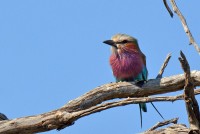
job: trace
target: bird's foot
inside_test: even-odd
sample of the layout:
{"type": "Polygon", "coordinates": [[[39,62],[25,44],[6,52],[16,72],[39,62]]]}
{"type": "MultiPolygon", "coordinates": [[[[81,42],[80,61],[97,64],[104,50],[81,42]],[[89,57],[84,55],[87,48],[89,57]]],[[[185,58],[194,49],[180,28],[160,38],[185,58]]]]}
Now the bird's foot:
{"type": "Polygon", "coordinates": [[[141,87],[147,82],[145,81],[139,81],[135,83],[137,84],[136,85],[140,87],[141,87]]]}

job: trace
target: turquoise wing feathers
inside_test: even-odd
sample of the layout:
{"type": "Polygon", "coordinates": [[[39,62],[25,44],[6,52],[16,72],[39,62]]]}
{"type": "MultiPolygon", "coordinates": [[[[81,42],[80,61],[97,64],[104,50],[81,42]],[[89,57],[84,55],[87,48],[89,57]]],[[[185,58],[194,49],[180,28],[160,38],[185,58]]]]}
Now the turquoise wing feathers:
{"type": "Polygon", "coordinates": [[[134,80],[135,81],[137,82],[142,81],[147,81],[148,73],[148,71],[145,65],[144,66],[140,74],[137,74],[139,75],[135,77],[134,80]]]}
{"type": "MultiPolygon", "coordinates": [[[[135,76],[134,81],[138,82],[143,81],[147,81],[148,74],[148,70],[147,70],[146,66],[144,66],[141,73],[136,77],[135,76]]],[[[143,112],[147,112],[147,107],[145,103],[139,103],[140,110],[141,108],[143,112]]]]}

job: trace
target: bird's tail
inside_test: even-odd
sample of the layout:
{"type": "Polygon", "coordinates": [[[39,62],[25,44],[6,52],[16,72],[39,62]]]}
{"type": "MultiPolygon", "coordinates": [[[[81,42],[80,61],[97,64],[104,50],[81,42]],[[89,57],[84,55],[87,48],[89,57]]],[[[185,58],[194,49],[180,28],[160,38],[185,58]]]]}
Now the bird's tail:
{"type": "Polygon", "coordinates": [[[141,127],[142,129],[142,111],[145,112],[147,112],[147,108],[146,103],[139,103],[140,113],[141,127]]]}
{"type": "Polygon", "coordinates": [[[163,120],[165,120],[161,113],[160,113],[153,103],[152,101],[151,104],[154,108],[156,111],[160,116],[163,120]]]}
{"type": "MultiPolygon", "coordinates": [[[[141,126],[142,129],[142,111],[145,112],[147,112],[147,108],[146,103],[139,103],[140,112],[141,126]]],[[[160,116],[163,120],[165,120],[161,113],[160,113],[153,103],[151,102],[152,105],[156,111],[160,116]]]]}
{"type": "Polygon", "coordinates": [[[140,107],[141,108],[143,112],[147,112],[147,108],[146,103],[139,103],[140,107]]]}

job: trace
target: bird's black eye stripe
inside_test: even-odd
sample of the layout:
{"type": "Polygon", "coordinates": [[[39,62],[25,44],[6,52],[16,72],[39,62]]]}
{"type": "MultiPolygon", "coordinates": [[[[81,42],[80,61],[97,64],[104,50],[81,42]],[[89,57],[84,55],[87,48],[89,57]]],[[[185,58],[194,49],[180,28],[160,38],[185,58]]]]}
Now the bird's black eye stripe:
{"type": "Polygon", "coordinates": [[[128,43],[128,41],[127,40],[123,40],[122,43],[128,43]]]}
{"type": "Polygon", "coordinates": [[[116,44],[124,44],[130,42],[127,40],[123,40],[119,42],[116,42],[116,44]]]}

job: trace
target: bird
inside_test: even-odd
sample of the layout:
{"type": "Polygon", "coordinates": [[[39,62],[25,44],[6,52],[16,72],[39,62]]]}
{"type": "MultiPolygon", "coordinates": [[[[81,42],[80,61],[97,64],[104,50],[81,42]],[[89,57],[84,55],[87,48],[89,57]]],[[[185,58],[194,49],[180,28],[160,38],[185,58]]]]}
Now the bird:
{"type": "Polygon", "coordinates": [[[8,120],[7,116],[5,114],[1,113],[0,114],[0,121],[4,120],[8,120]]]}
{"type": "MultiPolygon", "coordinates": [[[[111,55],[109,60],[112,70],[113,74],[116,79],[116,82],[121,82],[125,81],[128,82],[132,82],[143,83],[147,81],[148,73],[148,71],[146,65],[146,57],[142,52],[138,44],[138,43],[137,39],[129,35],[125,34],[116,34],[109,40],[102,42],[111,46],[111,55]]],[[[141,122],[141,128],[142,126],[142,111],[145,112],[147,112],[147,107],[145,103],[139,103],[140,114],[141,122]]]]}
{"type": "MultiPolygon", "coordinates": [[[[129,35],[125,34],[122,34],[118,33],[120,34],[116,34],[110,39],[112,40],[107,40],[102,43],[104,43],[111,46],[111,53],[110,60],[109,60],[112,70],[113,74],[116,79],[116,82],[124,81],[129,82],[136,82],[137,86],[141,86],[148,81],[148,72],[146,64],[146,57],[142,51],[141,50],[138,43],[137,39],[129,35]]],[[[142,128],[142,111],[147,113],[147,108],[146,103],[139,103],[141,126],[142,128]]],[[[163,120],[165,120],[161,113],[158,110],[152,102],[150,102],[153,107],[163,120]]]]}

